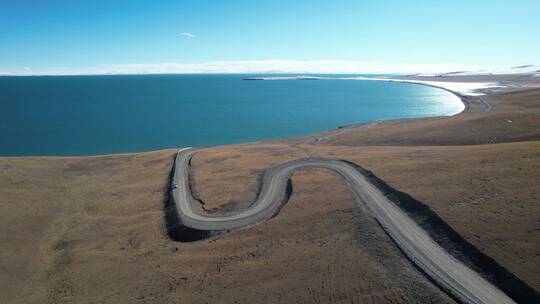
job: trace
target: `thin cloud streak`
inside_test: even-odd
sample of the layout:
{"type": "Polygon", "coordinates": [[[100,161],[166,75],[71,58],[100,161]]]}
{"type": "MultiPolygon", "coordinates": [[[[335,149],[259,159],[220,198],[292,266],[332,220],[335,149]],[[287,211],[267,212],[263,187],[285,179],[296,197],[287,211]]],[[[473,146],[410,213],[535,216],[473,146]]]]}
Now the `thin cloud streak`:
{"type": "Polygon", "coordinates": [[[188,32],[183,32],[179,34],[185,37],[191,38],[196,37],[196,35],[192,33],[188,32]]]}

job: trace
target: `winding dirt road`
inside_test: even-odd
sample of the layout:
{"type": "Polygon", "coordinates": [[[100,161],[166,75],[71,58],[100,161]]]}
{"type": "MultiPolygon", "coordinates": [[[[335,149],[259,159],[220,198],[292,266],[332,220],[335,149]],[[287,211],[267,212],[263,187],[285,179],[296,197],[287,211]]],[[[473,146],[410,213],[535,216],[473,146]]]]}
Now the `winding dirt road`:
{"type": "Polygon", "coordinates": [[[516,303],[503,292],[445,251],[419,226],[393,203],[376,187],[369,182],[356,167],[344,161],[337,160],[309,158],[290,161],[269,169],[263,176],[261,190],[256,200],[249,208],[230,215],[220,216],[206,214],[198,201],[194,199],[191,193],[189,181],[190,161],[196,151],[192,149],[179,150],[176,158],[172,184],[172,195],[179,219],[184,226],[202,231],[228,230],[246,228],[263,222],[277,214],[288,198],[286,191],[288,182],[295,171],[303,168],[314,167],[330,170],[338,174],[354,194],[358,204],[363,204],[365,208],[378,222],[392,239],[412,262],[423,271],[444,290],[464,303],[516,303]]]}

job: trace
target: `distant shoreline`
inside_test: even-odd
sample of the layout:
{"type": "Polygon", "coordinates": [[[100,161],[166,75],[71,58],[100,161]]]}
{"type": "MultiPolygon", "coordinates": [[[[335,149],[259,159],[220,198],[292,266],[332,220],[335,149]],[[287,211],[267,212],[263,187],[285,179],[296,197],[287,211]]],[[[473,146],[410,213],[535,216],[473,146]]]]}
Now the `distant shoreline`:
{"type": "MultiPolygon", "coordinates": [[[[453,114],[448,116],[457,115],[461,113],[469,111],[469,104],[468,95],[458,92],[460,91],[453,90],[441,85],[434,84],[424,81],[416,81],[398,77],[392,78],[381,78],[359,77],[345,77],[335,78],[312,76],[293,76],[275,77],[269,76],[271,77],[248,77],[241,79],[248,81],[268,81],[291,80],[349,80],[372,81],[379,81],[392,82],[407,83],[427,86],[436,88],[441,89],[448,92],[453,94],[459,98],[462,102],[464,104],[464,108],[459,112],[453,114]]],[[[491,85],[495,86],[495,84],[489,83],[484,83],[487,85],[491,85]]],[[[471,93],[482,88],[475,88],[471,93]]],[[[465,81],[464,84],[468,84],[465,81]]]]}

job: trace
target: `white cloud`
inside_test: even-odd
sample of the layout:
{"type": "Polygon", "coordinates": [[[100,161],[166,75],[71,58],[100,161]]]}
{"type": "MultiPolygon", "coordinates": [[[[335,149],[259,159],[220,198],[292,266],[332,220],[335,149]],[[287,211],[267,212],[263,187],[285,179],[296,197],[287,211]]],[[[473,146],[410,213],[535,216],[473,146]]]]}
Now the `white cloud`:
{"type": "MultiPolygon", "coordinates": [[[[429,64],[417,63],[397,63],[378,61],[321,60],[308,61],[304,60],[260,60],[258,61],[218,61],[192,64],[188,63],[157,63],[135,64],[102,65],[84,68],[54,67],[39,69],[30,68],[10,69],[0,69],[0,74],[7,75],[88,75],[111,74],[136,74],[195,73],[281,73],[346,74],[401,74],[424,73],[441,73],[455,71],[478,71],[488,68],[480,66],[472,66],[455,63],[429,64]]],[[[488,67],[492,70],[498,67],[488,67]]]]}
{"type": "Polygon", "coordinates": [[[188,32],[183,32],[179,34],[185,37],[192,38],[196,36],[195,34],[188,32]]]}

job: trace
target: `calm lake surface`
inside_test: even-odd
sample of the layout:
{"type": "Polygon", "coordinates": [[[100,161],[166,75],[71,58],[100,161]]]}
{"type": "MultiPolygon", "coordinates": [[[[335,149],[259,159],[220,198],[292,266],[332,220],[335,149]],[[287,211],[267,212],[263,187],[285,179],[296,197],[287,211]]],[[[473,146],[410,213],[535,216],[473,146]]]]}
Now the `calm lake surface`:
{"type": "Polygon", "coordinates": [[[412,84],[354,80],[303,80],[247,81],[241,78],[260,75],[154,75],[132,76],[65,76],[43,77],[0,77],[0,156],[40,155],[86,155],[153,150],[171,147],[208,146],[298,136],[335,128],[344,125],[386,119],[449,115],[461,111],[463,106],[460,100],[452,94],[440,89],[412,84]]]}

